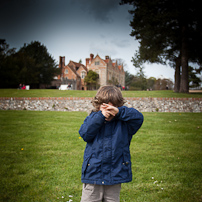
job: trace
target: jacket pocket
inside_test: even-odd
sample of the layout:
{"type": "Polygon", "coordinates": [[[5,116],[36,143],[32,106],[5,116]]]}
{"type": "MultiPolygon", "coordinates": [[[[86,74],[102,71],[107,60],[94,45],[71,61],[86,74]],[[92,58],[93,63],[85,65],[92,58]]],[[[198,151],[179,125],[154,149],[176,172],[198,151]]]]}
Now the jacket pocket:
{"type": "Polygon", "coordinates": [[[128,156],[123,154],[125,153],[123,153],[116,163],[115,162],[113,172],[112,174],[114,178],[114,180],[118,181],[122,180],[121,181],[129,178],[130,177],[131,169],[131,162],[129,157],[126,157],[128,156]]]}
{"type": "Polygon", "coordinates": [[[82,171],[82,175],[83,175],[85,179],[89,179],[93,180],[96,179],[100,179],[101,175],[101,160],[94,157],[96,156],[92,154],[92,155],[85,159],[84,163],[83,164],[82,171]]]}
{"type": "Polygon", "coordinates": [[[128,156],[127,158],[127,156],[124,152],[123,157],[122,168],[123,172],[122,177],[124,178],[128,178],[130,174],[131,166],[131,162],[129,158],[128,156]]]}
{"type": "Polygon", "coordinates": [[[88,155],[90,156],[84,156],[84,159],[82,167],[82,175],[85,175],[86,170],[89,163],[89,161],[92,155],[88,155]]]}

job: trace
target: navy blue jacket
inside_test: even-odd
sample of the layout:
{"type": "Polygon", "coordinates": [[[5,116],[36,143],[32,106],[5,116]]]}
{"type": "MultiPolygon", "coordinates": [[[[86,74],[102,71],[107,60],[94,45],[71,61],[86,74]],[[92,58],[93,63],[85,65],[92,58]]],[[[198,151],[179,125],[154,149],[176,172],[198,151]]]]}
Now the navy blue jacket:
{"type": "Polygon", "coordinates": [[[118,108],[120,112],[110,121],[105,121],[105,118],[101,112],[93,112],[88,116],[86,118],[80,128],[79,132],[83,140],[87,142],[84,154],[84,159],[82,169],[82,176],[81,178],[83,183],[95,184],[102,185],[111,185],[128,182],[132,181],[131,161],[130,152],[130,144],[132,137],[138,130],[141,126],[143,122],[143,115],[135,109],[123,106],[118,108]]]}

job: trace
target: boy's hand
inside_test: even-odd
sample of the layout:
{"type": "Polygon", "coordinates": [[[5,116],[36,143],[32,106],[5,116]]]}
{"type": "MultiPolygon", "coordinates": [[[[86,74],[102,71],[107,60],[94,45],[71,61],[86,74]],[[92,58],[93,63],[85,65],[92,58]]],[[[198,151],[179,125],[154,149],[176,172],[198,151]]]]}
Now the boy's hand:
{"type": "Polygon", "coordinates": [[[100,108],[100,109],[102,112],[102,114],[107,118],[104,120],[110,121],[114,118],[119,111],[119,109],[109,104],[107,104],[103,103],[100,108]]]}
{"type": "Polygon", "coordinates": [[[100,109],[103,115],[107,118],[109,118],[111,114],[110,113],[110,112],[105,109],[102,108],[100,109]]]}
{"type": "Polygon", "coordinates": [[[101,105],[102,108],[110,112],[112,114],[110,115],[116,116],[117,113],[118,115],[119,109],[118,108],[112,105],[103,103],[103,105],[101,105]]]}

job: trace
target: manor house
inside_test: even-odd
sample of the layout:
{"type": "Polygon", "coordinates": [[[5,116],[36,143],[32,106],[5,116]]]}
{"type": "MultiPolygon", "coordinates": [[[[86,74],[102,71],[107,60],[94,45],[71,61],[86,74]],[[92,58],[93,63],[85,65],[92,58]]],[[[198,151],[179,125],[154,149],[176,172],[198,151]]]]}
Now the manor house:
{"type": "Polygon", "coordinates": [[[87,87],[84,81],[84,79],[87,74],[89,70],[95,71],[99,76],[98,82],[100,86],[109,85],[118,85],[125,86],[125,73],[123,67],[123,65],[118,65],[116,60],[114,63],[109,56],[105,56],[105,59],[99,58],[101,57],[97,54],[95,58],[93,54],[90,54],[90,58],[86,58],[86,65],[80,64],[82,63],[77,63],[70,60],[68,64],[69,65],[65,65],[65,57],[60,56],[59,61],[59,68],[61,68],[61,73],[57,78],[62,81],[68,83],[75,82],[74,89],[81,90],[87,90],[87,87]]]}

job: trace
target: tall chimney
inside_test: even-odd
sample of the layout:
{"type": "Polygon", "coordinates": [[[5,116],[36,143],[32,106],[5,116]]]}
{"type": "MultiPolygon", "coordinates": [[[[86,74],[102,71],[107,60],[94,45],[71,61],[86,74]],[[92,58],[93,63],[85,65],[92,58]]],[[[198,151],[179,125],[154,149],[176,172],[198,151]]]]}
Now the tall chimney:
{"type": "Polygon", "coordinates": [[[90,60],[92,61],[94,57],[94,54],[91,53],[90,56],[90,60]]]}
{"type": "Polygon", "coordinates": [[[65,63],[65,56],[60,56],[59,59],[59,68],[61,68],[61,72],[60,75],[61,73],[60,78],[63,78],[64,69],[65,63]]]}
{"type": "Polygon", "coordinates": [[[65,56],[60,56],[59,59],[59,66],[60,68],[65,66],[65,56]]]}
{"type": "Polygon", "coordinates": [[[86,68],[89,63],[90,58],[86,58],[86,68]]]}

